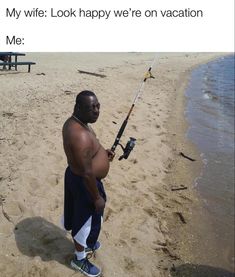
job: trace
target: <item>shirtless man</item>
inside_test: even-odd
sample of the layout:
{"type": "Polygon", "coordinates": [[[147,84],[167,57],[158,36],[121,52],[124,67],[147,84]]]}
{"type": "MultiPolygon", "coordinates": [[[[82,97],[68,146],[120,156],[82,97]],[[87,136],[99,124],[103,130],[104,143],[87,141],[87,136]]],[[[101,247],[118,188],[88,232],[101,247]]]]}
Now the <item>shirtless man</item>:
{"type": "Polygon", "coordinates": [[[65,123],[63,127],[63,140],[64,150],[67,157],[68,165],[65,174],[64,216],[64,226],[66,230],[72,230],[72,235],[75,246],[75,254],[74,258],[71,262],[71,266],[75,269],[80,271],[88,276],[100,276],[101,270],[87,260],[86,254],[98,249],[101,246],[98,240],[106,198],[106,196],[103,185],[101,181],[108,174],[110,161],[112,161],[114,154],[109,150],[105,150],[100,143],[92,129],[88,125],[88,123],[93,123],[97,121],[99,114],[100,105],[97,98],[93,92],[89,91],[83,91],[77,95],[73,114],[65,123]]]}

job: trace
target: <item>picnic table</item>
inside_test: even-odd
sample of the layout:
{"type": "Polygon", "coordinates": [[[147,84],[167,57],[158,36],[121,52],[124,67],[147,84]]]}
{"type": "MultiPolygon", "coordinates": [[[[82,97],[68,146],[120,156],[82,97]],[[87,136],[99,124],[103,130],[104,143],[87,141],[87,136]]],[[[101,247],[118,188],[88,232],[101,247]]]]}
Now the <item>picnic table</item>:
{"type": "Polygon", "coordinates": [[[16,72],[17,70],[17,66],[20,65],[28,65],[28,72],[30,72],[31,66],[32,65],[36,63],[34,62],[19,62],[18,60],[18,56],[23,56],[27,55],[25,53],[15,52],[0,52],[0,59],[4,61],[0,62],[0,65],[3,65],[4,70],[7,66],[9,71],[13,67],[15,67],[16,72]]]}

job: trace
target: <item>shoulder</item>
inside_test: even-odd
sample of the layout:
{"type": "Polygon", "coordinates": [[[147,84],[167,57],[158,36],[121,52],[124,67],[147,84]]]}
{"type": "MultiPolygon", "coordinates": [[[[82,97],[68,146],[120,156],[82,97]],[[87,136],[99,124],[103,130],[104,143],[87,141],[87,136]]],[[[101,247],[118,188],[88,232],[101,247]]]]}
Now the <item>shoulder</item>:
{"type": "Polygon", "coordinates": [[[70,119],[68,119],[65,123],[63,127],[63,138],[72,146],[87,147],[92,146],[92,138],[90,132],[89,132],[83,127],[74,121],[70,119]]]}

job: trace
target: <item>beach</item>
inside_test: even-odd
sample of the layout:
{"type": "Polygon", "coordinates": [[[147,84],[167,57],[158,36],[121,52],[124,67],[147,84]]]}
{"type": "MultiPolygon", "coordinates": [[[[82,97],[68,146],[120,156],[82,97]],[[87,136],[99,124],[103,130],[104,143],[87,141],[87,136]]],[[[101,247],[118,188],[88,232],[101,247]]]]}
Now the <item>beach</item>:
{"type": "MultiPolygon", "coordinates": [[[[194,182],[195,189],[199,192],[199,196],[203,203],[201,207],[192,210],[192,219],[184,231],[191,234],[191,240],[184,245],[190,248],[192,253],[197,264],[212,265],[235,272],[234,265],[234,75],[234,55],[229,54],[199,66],[192,71],[189,84],[186,90],[186,97],[187,101],[185,115],[189,124],[186,135],[189,140],[193,142],[200,154],[203,164],[202,169],[194,182]],[[190,233],[189,229],[195,231],[190,233]]],[[[229,276],[223,272],[222,276],[229,276]]]]}
{"type": "MultiPolygon", "coordinates": [[[[80,276],[80,273],[75,273],[69,266],[74,250],[70,234],[65,232],[60,225],[60,219],[63,212],[63,184],[64,172],[67,164],[63,149],[61,132],[64,121],[71,116],[76,95],[83,90],[91,90],[95,92],[101,104],[101,113],[97,122],[92,126],[104,148],[110,148],[120,127],[128,112],[138,88],[154,58],[155,53],[27,53],[25,59],[37,62],[28,74],[26,68],[21,67],[16,71],[0,71],[1,88],[0,119],[0,202],[1,206],[0,221],[0,268],[1,276],[80,276]],[[97,74],[89,74],[80,72],[84,71],[97,74]]],[[[137,141],[134,149],[127,160],[118,161],[118,157],[122,154],[121,148],[117,148],[116,157],[112,163],[109,174],[103,182],[108,196],[100,240],[102,247],[91,260],[102,268],[103,277],[119,276],[158,277],[170,276],[177,272],[177,268],[194,260],[192,251],[187,245],[191,232],[189,227],[192,220],[192,210],[201,208],[201,200],[193,185],[195,179],[200,173],[202,166],[202,160],[195,146],[185,136],[188,126],[184,113],[185,109],[185,93],[192,68],[223,55],[214,53],[158,53],[151,72],[155,78],[147,80],[142,94],[134,109],[122,139],[124,146],[130,137],[135,137],[137,141]],[[195,159],[195,161],[188,160],[185,156],[195,159]],[[181,190],[171,190],[182,187],[187,187],[181,190]]],[[[201,220],[205,225],[207,220],[206,216],[201,220]]]]}

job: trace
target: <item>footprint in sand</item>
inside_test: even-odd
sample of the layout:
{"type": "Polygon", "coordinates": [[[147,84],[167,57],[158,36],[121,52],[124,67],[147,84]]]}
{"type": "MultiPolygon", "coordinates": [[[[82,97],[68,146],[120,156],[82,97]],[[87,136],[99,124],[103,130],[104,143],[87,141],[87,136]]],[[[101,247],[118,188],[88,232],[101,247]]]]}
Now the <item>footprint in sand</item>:
{"type": "Polygon", "coordinates": [[[184,195],[180,195],[180,197],[188,202],[190,202],[190,203],[194,201],[188,197],[184,195]]]}
{"type": "Polygon", "coordinates": [[[137,159],[130,159],[129,161],[134,164],[137,164],[138,163],[137,159]]]}
{"type": "Polygon", "coordinates": [[[153,243],[155,246],[159,246],[163,247],[167,246],[166,240],[165,239],[163,235],[159,234],[157,235],[159,236],[156,241],[153,241],[153,243]]]}
{"type": "Polygon", "coordinates": [[[24,208],[23,204],[18,203],[20,202],[14,201],[10,201],[6,202],[4,206],[4,210],[6,214],[9,218],[17,216],[21,216],[24,209],[24,208]]]}
{"type": "Polygon", "coordinates": [[[158,192],[154,192],[155,197],[157,197],[159,199],[164,199],[166,195],[164,194],[162,194],[158,192]]]}
{"type": "Polygon", "coordinates": [[[60,180],[61,180],[60,176],[56,174],[55,174],[48,176],[46,180],[46,181],[48,184],[49,185],[53,187],[58,185],[60,180]]]}
{"type": "Polygon", "coordinates": [[[49,210],[50,208],[50,211],[56,211],[59,207],[60,209],[60,203],[59,199],[53,199],[55,200],[51,201],[50,206],[49,210]]]}
{"type": "Polygon", "coordinates": [[[134,131],[137,131],[137,126],[135,125],[133,125],[131,126],[134,131]]]}
{"type": "Polygon", "coordinates": [[[167,227],[167,223],[164,219],[163,221],[161,221],[159,226],[161,231],[163,234],[167,234],[169,231],[167,227]]]}
{"type": "Polygon", "coordinates": [[[134,271],[132,270],[136,269],[136,265],[138,265],[129,257],[124,257],[124,266],[127,271],[134,271]]]}
{"type": "Polygon", "coordinates": [[[14,113],[12,112],[2,112],[2,116],[5,117],[9,118],[14,116],[14,113]]]}
{"type": "Polygon", "coordinates": [[[131,242],[135,244],[138,240],[136,237],[132,237],[131,240],[131,242]]]}
{"type": "Polygon", "coordinates": [[[118,245],[121,245],[119,246],[123,247],[126,246],[124,247],[128,246],[128,244],[125,240],[121,239],[119,239],[118,245]]]}
{"type": "Polygon", "coordinates": [[[181,201],[176,199],[172,199],[172,202],[178,204],[178,205],[182,205],[182,202],[181,201]]]}
{"type": "MultiPolygon", "coordinates": [[[[28,159],[28,155],[24,154],[19,154],[18,159],[19,161],[23,161],[27,159],[28,159]]],[[[19,148],[18,149],[19,151],[19,148]]]]}
{"type": "Polygon", "coordinates": [[[157,218],[158,216],[156,210],[157,209],[149,208],[144,208],[144,211],[151,217],[157,218]]]}
{"type": "Polygon", "coordinates": [[[148,177],[144,174],[138,174],[137,176],[139,179],[139,181],[143,181],[148,177]]]}
{"type": "Polygon", "coordinates": [[[108,221],[111,215],[113,214],[114,210],[111,208],[110,207],[106,207],[106,210],[104,218],[104,222],[108,221]]]}
{"type": "Polygon", "coordinates": [[[47,268],[41,268],[41,264],[40,267],[36,265],[32,265],[32,266],[29,270],[27,274],[29,276],[48,276],[49,273],[47,268]]]}
{"type": "Polygon", "coordinates": [[[139,145],[143,145],[149,140],[145,139],[138,139],[138,143],[139,145]]]}
{"type": "Polygon", "coordinates": [[[27,183],[29,183],[31,191],[30,189],[30,191],[34,192],[38,190],[39,187],[40,189],[40,185],[39,180],[33,177],[29,177],[28,176],[27,183]]]}

